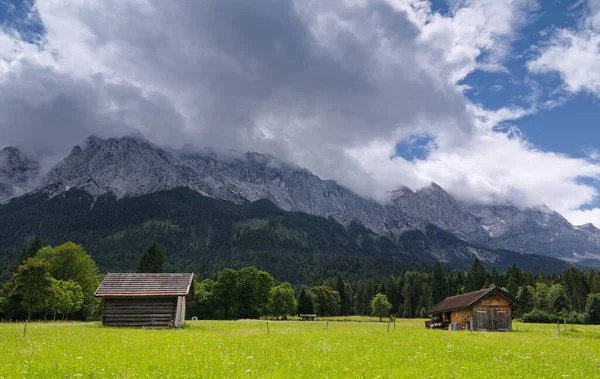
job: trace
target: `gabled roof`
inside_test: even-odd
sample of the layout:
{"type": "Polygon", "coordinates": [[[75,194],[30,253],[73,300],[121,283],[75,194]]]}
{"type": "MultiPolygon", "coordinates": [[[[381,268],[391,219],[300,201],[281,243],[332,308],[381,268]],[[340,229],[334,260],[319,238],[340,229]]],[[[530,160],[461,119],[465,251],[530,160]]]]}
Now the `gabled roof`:
{"type": "Polygon", "coordinates": [[[518,300],[503,290],[497,287],[494,287],[489,289],[484,289],[472,292],[446,298],[431,308],[427,312],[428,314],[437,313],[469,308],[482,299],[492,294],[497,293],[513,303],[518,303],[518,300]]]}
{"type": "Polygon", "coordinates": [[[193,280],[193,273],[108,273],[96,291],[95,296],[100,297],[127,297],[150,296],[186,296],[190,293],[193,280]]]}

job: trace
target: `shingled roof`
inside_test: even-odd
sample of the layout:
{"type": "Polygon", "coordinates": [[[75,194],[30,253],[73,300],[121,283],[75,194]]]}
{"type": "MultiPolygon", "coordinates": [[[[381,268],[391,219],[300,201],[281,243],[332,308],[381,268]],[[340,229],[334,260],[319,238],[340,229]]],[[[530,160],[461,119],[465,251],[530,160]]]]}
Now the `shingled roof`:
{"type": "Polygon", "coordinates": [[[193,280],[193,273],[108,273],[96,291],[95,296],[100,297],[127,297],[150,296],[187,296],[190,292],[193,280]]]}
{"type": "Polygon", "coordinates": [[[494,293],[497,293],[514,303],[519,301],[512,296],[498,287],[494,287],[489,289],[484,289],[472,292],[446,298],[428,310],[427,313],[431,314],[436,313],[452,311],[462,309],[469,308],[480,300],[494,293]]]}

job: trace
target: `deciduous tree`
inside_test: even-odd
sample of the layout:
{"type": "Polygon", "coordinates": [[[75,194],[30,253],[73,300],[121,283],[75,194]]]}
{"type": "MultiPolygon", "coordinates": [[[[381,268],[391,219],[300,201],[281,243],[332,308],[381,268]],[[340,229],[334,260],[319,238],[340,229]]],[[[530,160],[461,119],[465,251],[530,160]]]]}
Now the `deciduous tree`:
{"type": "Polygon", "coordinates": [[[392,306],[385,294],[379,293],[371,300],[372,315],[379,317],[380,323],[383,317],[389,316],[391,311],[392,306]]]}
{"type": "Polygon", "coordinates": [[[93,296],[99,284],[99,272],[95,262],[82,246],[72,242],[68,242],[56,247],[47,246],[39,250],[36,256],[39,259],[49,264],[51,276],[57,280],[67,281],[71,280],[77,283],[81,288],[83,293],[84,301],[82,308],[84,317],[90,317],[96,307],[97,299],[93,296]]]}
{"type": "Polygon", "coordinates": [[[290,284],[285,282],[277,286],[271,288],[270,292],[268,305],[269,313],[275,317],[292,315],[296,312],[297,303],[294,291],[290,284]]]}
{"type": "Polygon", "coordinates": [[[11,296],[17,295],[21,297],[21,304],[28,312],[28,320],[33,312],[45,311],[48,307],[48,301],[52,294],[52,278],[49,271],[50,267],[47,263],[34,258],[28,258],[23,264],[19,266],[14,276],[14,287],[12,291],[11,296]]]}
{"type": "Polygon", "coordinates": [[[315,307],[318,314],[324,316],[334,316],[339,314],[340,306],[340,298],[339,293],[328,286],[316,286],[311,288],[311,292],[314,296],[315,303],[315,307]]]}
{"type": "Polygon", "coordinates": [[[67,281],[52,279],[52,295],[49,301],[49,309],[54,312],[54,317],[56,320],[56,313],[63,315],[63,319],[67,318],[69,314],[71,314],[80,310],[83,304],[84,298],[82,289],[80,285],[72,280],[67,281]]]}

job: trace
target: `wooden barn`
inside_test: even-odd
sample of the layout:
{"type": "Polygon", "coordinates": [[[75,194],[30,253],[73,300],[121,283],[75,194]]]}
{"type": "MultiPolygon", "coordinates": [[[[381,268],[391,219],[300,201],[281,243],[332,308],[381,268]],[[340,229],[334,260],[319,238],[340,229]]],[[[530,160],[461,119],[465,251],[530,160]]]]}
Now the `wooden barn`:
{"type": "Polygon", "coordinates": [[[426,322],[426,326],[432,328],[439,328],[457,330],[490,331],[512,331],[512,311],[514,306],[518,304],[518,300],[497,286],[489,289],[485,289],[447,298],[428,310],[428,312],[431,316],[431,320],[426,322]]]}
{"type": "Polygon", "coordinates": [[[103,299],[102,312],[102,322],[105,326],[136,327],[179,327],[184,325],[185,316],[187,303],[193,300],[193,273],[108,273],[96,291],[95,296],[103,299]]]}

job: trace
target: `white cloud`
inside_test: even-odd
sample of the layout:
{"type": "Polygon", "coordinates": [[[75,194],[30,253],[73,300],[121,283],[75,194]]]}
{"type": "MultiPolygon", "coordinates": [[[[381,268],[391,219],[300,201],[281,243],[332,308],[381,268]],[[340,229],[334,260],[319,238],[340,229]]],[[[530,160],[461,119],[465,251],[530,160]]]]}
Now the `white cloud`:
{"type": "Polygon", "coordinates": [[[176,146],[186,143],[219,148],[269,152],[308,168],[322,177],[334,179],[360,193],[382,199],[384,192],[402,184],[417,188],[434,180],[461,199],[486,202],[510,201],[523,206],[544,203],[564,212],[593,200],[595,189],[580,182],[579,177],[598,177],[600,170],[598,163],[537,150],[514,127],[505,124],[535,112],[536,108],[502,107],[493,111],[467,101],[461,80],[475,70],[504,70],[519,29],[528,23],[538,3],[531,0],[495,1],[452,1],[449,16],[432,12],[428,1],[412,0],[369,1],[365,0],[267,0],[251,4],[242,0],[182,2],[108,0],[103,2],[39,0],[36,7],[48,33],[37,45],[21,41],[8,31],[0,32],[0,144],[48,144],[63,152],[89,134],[120,135],[137,129],[157,143],[176,146]],[[428,158],[409,162],[395,155],[395,145],[420,135],[432,136],[428,158]]]}
{"type": "Polygon", "coordinates": [[[489,90],[490,90],[494,92],[500,92],[504,91],[505,87],[503,85],[499,84],[495,84],[491,86],[490,85],[489,90]]]}
{"type": "Polygon", "coordinates": [[[592,223],[595,227],[600,228],[600,208],[593,208],[595,209],[583,210],[572,210],[566,211],[562,214],[574,225],[583,225],[588,223],[592,223]]]}
{"type": "Polygon", "coordinates": [[[565,84],[565,90],[571,93],[588,92],[600,97],[600,1],[590,0],[579,23],[577,28],[556,30],[544,46],[540,47],[539,54],[532,60],[527,63],[528,69],[532,72],[538,74],[557,73],[565,84]]]}
{"type": "Polygon", "coordinates": [[[594,164],[582,159],[569,158],[558,154],[537,150],[526,141],[518,138],[510,138],[506,134],[489,131],[479,133],[466,144],[460,147],[434,150],[425,161],[408,162],[400,157],[392,160],[386,159],[393,148],[392,144],[377,143],[370,147],[348,152],[366,168],[377,171],[372,179],[381,181],[375,185],[386,188],[393,188],[402,183],[411,183],[414,187],[424,186],[433,180],[457,197],[465,201],[491,203],[502,203],[508,201],[521,206],[533,206],[543,203],[562,212],[567,212],[590,202],[598,195],[595,188],[578,183],[578,177],[598,177],[600,173],[600,165],[594,164]],[[395,176],[385,175],[394,171],[395,176]]]}
{"type": "Polygon", "coordinates": [[[600,161],[600,150],[593,148],[592,149],[588,149],[584,150],[585,153],[588,158],[593,161],[600,161]]]}

